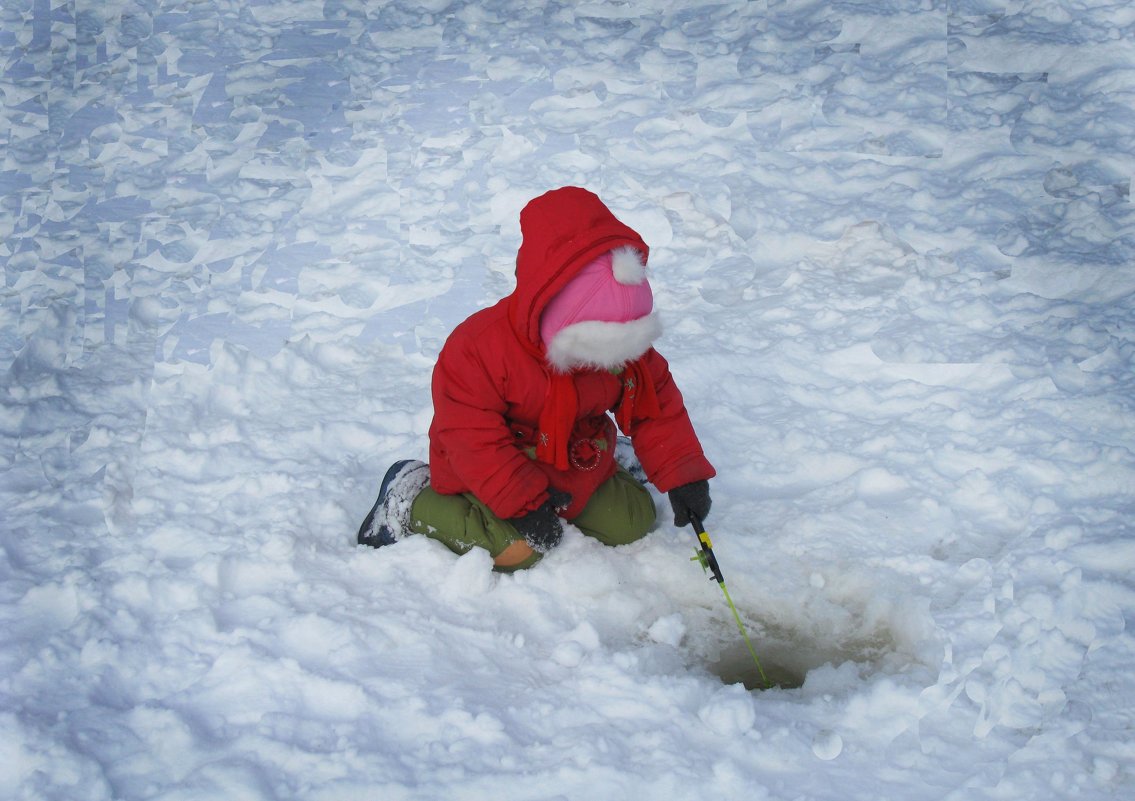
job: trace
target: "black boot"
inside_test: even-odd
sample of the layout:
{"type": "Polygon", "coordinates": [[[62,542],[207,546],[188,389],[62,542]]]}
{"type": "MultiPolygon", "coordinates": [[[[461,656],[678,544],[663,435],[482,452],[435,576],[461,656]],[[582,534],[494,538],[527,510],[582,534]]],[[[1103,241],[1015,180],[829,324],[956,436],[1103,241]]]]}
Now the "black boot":
{"type": "Polygon", "coordinates": [[[429,484],[429,468],[425,463],[415,460],[402,460],[393,464],[388,470],[381,483],[377,499],[358,531],[358,544],[377,547],[394,543],[408,532],[410,512],[414,499],[429,484]]]}

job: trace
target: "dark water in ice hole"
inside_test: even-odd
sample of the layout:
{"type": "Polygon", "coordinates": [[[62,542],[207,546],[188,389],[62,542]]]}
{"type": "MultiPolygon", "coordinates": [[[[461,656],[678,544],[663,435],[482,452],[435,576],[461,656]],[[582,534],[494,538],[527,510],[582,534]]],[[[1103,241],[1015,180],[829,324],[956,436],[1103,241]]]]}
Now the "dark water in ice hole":
{"type": "MultiPolygon", "coordinates": [[[[710,672],[720,678],[724,684],[742,684],[747,690],[763,690],[771,688],[765,683],[747,647],[742,643],[738,646],[724,649],[717,660],[707,665],[710,672]]],[[[772,688],[793,689],[801,687],[804,683],[808,669],[797,666],[784,665],[771,654],[762,654],[758,649],[757,654],[765,676],[772,688]]]]}
{"type": "MultiPolygon", "coordinates": [[[[806,638],[786,636],[784,632],[774,635],[766,631],[766,636],[753,636],[753,645],[769,683],[775,688],[792,689],[802,687],[809,671],[827,665],[841,665],[850,661],[861,666],[878,665],[885,655],[897,650],[893,637],[889,631],[875,631],[870,638],[839,642],[810,643],[806,638]]],[[[728,641],[722,645],[716,657],[705,662],[706,668],[726,684],[741,684],[750,690],[770,689],[764,683],[751,654],[739,635],[735,641],[728,641]]]]}

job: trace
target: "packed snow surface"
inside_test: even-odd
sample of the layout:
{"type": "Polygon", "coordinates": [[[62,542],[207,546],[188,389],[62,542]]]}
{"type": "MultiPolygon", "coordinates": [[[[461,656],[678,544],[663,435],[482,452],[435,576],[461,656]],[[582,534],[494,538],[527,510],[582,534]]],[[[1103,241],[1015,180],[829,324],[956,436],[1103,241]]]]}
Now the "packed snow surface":
{"type": "Polygon", "coordinates": [[[241,0],[65,2],[6,0],[0,9],[0,372],[0,797],[15,799],[724,799],[1123,799],[1135,794],[1135,310],[1135,7],[1124,0],[962,0],[643,2],[241,0]],[[778,689],[750,691],[743,645],[720,590],[692,561],[694,536],[666,522],[637,545],[611,550],[573,531],[531,571],[499,576],[481,551],[459,558],[426,538],[374,551],[356,546],[354,536],[391,461],[426,456],[430,371],[444,337],[464,317],[510,291],[520,209],[529,198],[566,183],[590,187],[651,244],[650,276],[666,331],[661,341],[718,475],[709,527],[731,594],[778,689]]]}

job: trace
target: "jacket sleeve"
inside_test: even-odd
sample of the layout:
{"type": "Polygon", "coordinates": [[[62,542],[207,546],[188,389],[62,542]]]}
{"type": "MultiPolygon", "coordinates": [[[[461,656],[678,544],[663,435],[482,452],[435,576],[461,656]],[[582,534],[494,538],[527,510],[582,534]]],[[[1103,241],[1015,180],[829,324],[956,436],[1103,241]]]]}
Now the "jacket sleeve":
{"type": "Polygon", "coordinates": [[[536,508],[547,499],[548,478],[519,448],[505,418],[507,404],[503,392],[504,377],[495,378],[478,349],[474,338],[465,337],[445,344],[434,370],[432,384],[434,419],[431,429],[431,458],[438,455],[444,458],[450,471],[497,516],[503,519],[519,516],[536,508]]]}
{"type": "Polygon", "coordinates": [[[663,357],[651,348],[645,357],[647,369],[653,382],[660,409],[658,416],[633,420],[632,444],[647,476],[659,491],[666,492],[681,485],[714,477],[717,473],[705,456],[688,415],[683,398],[663,357]]]}

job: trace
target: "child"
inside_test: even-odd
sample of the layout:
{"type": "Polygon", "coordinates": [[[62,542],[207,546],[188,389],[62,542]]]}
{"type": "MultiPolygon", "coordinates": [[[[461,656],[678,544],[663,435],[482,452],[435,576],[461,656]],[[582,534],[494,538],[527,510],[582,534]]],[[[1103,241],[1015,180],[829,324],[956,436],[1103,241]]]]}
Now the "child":
{"type": "Polygon", "coordinates": [[[649,249],[637,233],[619,221],[596,195],[577,187],[563,187],[531,200],[520,214],[522,242],[516,260],[516,287],[510,296],[468,318],[453,331],[441,351],[433,375],[434,416],[429,433],[429,465],[407,459],[396,463],[386,473],[376,502],[359,531],[358,543],[379,548],[413,532],[435,538],[458,554],[479,546],[488,550],[499,572],[532,566],[561,540],[563,519],[607,545],[623,545],[643,537],[655,522],[655,506],[648,490],[615,460],[616,426],[629,436],[646,478],[668,495],[678,527],[709,514],[708,480],[716,473],[705,457],[666,362],[651,346],[660,333],[645,269],[649,249]]]}

